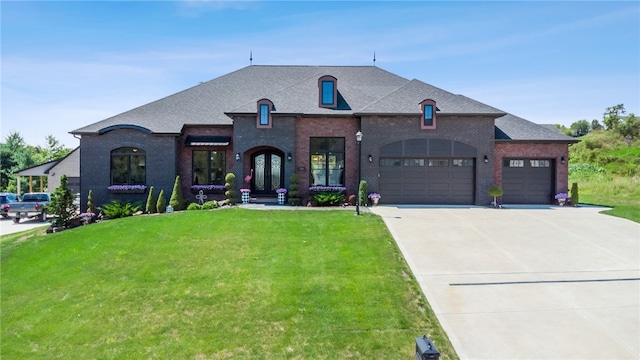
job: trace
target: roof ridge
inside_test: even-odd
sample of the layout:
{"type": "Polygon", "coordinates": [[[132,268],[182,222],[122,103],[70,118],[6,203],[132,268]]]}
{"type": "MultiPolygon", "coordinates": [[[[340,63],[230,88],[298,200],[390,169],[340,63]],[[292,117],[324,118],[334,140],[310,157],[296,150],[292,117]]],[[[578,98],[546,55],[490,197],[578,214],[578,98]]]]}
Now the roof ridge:
{"type": "MultiPolygon", "coordinates": [[[[272,96],[283,92],[288,89],[298,85],[315,77],[318,76],[319,70],[317,72],[296,82],[294,82],[286,86],[282,87],[276,91],[269,92],[272,96]]],[[[270,97],[266,95],[262,95],[254,99],[246,102],[232,110],[228,111],[225,111],[225,113],[233,113],[237,110],[256,102],[262,99],[267,99],[271,101],[270,97]]],[[[260,65],[251,65],[254,66],[262,66],[260,65]]],[[[275,103],[274,106],[278,106],[275,103]]]]}

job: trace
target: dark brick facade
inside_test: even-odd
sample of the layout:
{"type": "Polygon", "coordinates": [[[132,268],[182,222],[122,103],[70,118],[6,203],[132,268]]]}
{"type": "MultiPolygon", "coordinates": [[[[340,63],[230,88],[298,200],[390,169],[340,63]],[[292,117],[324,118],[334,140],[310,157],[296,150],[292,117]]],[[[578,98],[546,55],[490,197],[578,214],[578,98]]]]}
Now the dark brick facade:
{"type": "MultiPolygon", "coordinates": [[[[192,194],[190,187],[193,183],[192,154],[194,150],[213,151],[225,151],[225,160],[226,172],[232,172],[235,161],[234,156],[234,144],[232,139],[228,146],[186,146],[185,142],[188,135],[209,135],[233,137],[233,126],[185,126],[182,135],[177,138],[178,154],[178,174],[180,175],[181,185],[184,197],[192,202],[196,202],[195,194],[192,194]]],[[[224,198],[224,193],[218,194],[208,195],[207,200],[220,200],[224,198]]]]}
{"type": "Polygon", "coordinates": [[[244,177],[250,174],[251,168],[251,155],[257,151],[270,149],[275,150],[284,154],[284,176],[285,182],[284,186],[288,186],[289,177],[294,173],[294,165],[297,160],[297,156],[295,156],[296,143],[295,128],[295,119],[291,116],[272,116],[272,128],[257,128],[255,115],[234,118],[233,145],[233,154],[239,153],[241,158],[238,163],[234,158],[232,171],[236,176],[236,187],[240,188],[245,186],[244,177]],[[286,157],[290,152],[293,156],[292,161],[287,161],[286,157]]]}
{"type": "Polygon", "coordinates": [[[347,194],[356,194],[358,185],[357,182],[357,160],[358,150],[355,135],[359,129],[359,123],[358,119],[352,117],[338,118],[308,118],[300,117],[296,119],[295,133],[296,141],[298,145],[296,150],[295,165],[300,178],[301,192],[303,203],[305,203],[309,198],[308,190],[310,182],[310,137],[345,137],[345,185],[347,189],[347,194]]]}
{"type": "Polygon", "coordinates": [[[568,165],[569,157],[568,144],[564,143],[524,143],[496,142],[495,147],[494,170],[494,182],[500,186],[502,183],[502,159],[507,158],[540,159],[555,159],[556,168],[555,169],[555,193],[563,192],[567,192],[568,188],[568,165]],[[562,163],[562,158],[565,158],[565,164],[562,163]]]}
{"type": "Polygon", "coordinates": [[[87,195],[89,190],[93,190],[93,201],[96,206],[100,206],[114,199],[140,203],[143,207],[146,202],[147,192],[143,194],[111,194],[107,188],[110,184],[111,151],[123,147],[135,147],[146,151],[146,183],[148,187],[153,186],[155,193],[159,194],[160,190],[164,190],[168,201],[172,191],[175,178],[177,157],[175,136],[152,135],[142,131],[127,129],[118,129],[99,135],[83,135],[80,142],[81,152],[80,161],[81,193],[81,210],[86,210],[87,195]]]}
{"type": "Polygon", "coordinates": [[[362,118],[362,124],[363,140],[362,145],[363,161],[362,169],[363,179],[367,181],[370,192],[378,191],[378,170],[379,148],[384,145],[401,140],[416,139],[441,139],[461,142],[477,149],[475,204],[485,204],[491,201],[490,197],[486,194],[486,190],[493,184],[493,163],[485,164],[483,161],[485,154],[489,159],[493,159],[494,149],[494,120],[490,117],[468,117],[439,115],[436,129],[421,129],[421,116],[409,117],[374,116],[362,118]],[[373,162],[369,163],[367,158],[370,153],[373,158],[373,162]]]}
{"type": "MultiPolygon", "coordinates": [[[[185,126],[182,134],[178,136],[149,134],[143,131],[122,129],[111,131],[101,135],[83,135],[81,141],[81,170],[82,209],[85,209],[88,190],[93,190],[95,204],[99,206],[113,199],[144,203],[148,194],[112,194],[106,189],[110,184],[110,152],[121,147],[135,147],[145,150],[147,167],[146,176],[147,186],[154,186],[157,195],[163,189],[168,200],[171,194],[176,175],[180,175],[183,193],[189,201],[197,201],[189,189],[192,183],[192,150],[208,150],[225,151],[226,171],[236,173],[236,188],[246,187],[243,178],[250,173],[252,154],[264,150],[272,150],[283,154],[284,174],[284,186],[288,187],[290,176],[295,173],[299,174],[303,203],[309,200],[308,188],[310,183],[310,137],[345,137],[345,184],[348,194],[357,194],[358,164],[358,148],[355,135],[358,130],[363,131],[362,152],[362,179],[367,181],[370,192],[379,192],[379,150],[382,146],[402,140],[419,139],[439,139],[460,142],[476,149],[475,186],[475,205],[488,204],[492,200],[486,193],[488,186],[502,183],[502,158],[551,158],[556,160],[556,188],[558,192],[567,190],[567,165],[560,162],[563,156],[568,163],[568,146],[563,143],[528,143],[494,142],[494,121],[493,117],[438,115],[437,129],[421,129],[420,115],[399,117],[394,116],[332,117],[319,118],[284,116],[273,116],[272,128],[257,128],[255,115],[234,116],[234,126],[185,126]],[[190,135],[206,135],[229,136],[231,140],[229,146],[186,146],[185,139],[190,135]],[[287,160],[287,154],[292,154],[292,160],[287,160]],[[240,161],[236,161],[236,154],[240,154],[240,161]],[[489,159],[488,163],[483,162],[485,156],[489,159]],[[367,161],[370,154],[373,161],[367,161]]],[[[222,193],[209,198],[220,199],[224,197],[222,193]]]]}

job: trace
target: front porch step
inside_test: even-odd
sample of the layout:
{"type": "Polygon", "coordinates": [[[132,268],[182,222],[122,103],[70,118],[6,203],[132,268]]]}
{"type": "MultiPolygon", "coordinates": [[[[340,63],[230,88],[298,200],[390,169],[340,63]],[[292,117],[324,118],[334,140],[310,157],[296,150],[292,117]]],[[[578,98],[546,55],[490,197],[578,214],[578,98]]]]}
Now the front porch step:
{"type": "Polygon", "coordinates": [[[265,196],[253,196],[251,197],[250,198],[250,202],[253,203],[265,203],[263,204],[272,203],[277,203],[278,201],[277,197],[265,196]]]}

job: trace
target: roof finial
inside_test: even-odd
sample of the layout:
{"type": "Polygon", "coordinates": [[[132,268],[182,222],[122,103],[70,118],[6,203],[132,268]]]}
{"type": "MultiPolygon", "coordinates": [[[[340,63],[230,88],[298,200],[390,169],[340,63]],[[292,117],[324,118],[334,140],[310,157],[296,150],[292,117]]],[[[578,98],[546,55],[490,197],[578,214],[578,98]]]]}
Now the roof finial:
{"type": "Polygon", "coordinates": [[[376,54],[374,50],[373,62],[373,66],[376,66],[376,63],[375,65],[376,61],[376,54]]]}
{"type": "Polygon", "coordinates": [[[252,54],[252,50],[250,50],[250,60],[249,58],[250,62],[250,65],[252,65],[252,59],[253,61],[252,54]]]}

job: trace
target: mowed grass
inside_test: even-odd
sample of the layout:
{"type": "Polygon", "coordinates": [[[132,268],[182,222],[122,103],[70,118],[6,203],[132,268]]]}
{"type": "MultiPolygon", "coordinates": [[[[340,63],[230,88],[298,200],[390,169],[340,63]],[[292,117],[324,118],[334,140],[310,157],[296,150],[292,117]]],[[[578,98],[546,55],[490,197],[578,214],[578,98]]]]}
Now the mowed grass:
{"type": "Polygon", "coordinates": [[[577,182],[579,186],[580,203],[612,207],[612,209],[603,211],[603,213],[614,216],[625,218],[640,223],[640,177],[636,176],[625,176],[603,174],[586,177],[571,176],[569,180],[569,188],[573,182],[577,182]]]}
{"type": "Polygon", "coordinates": [[[1,273],[1,359],[257,359],[414,359],[416,337],[426,334],[433,339],[444,360],[458,358],[421,292],[393,239],[379,217],[366,213],[357,218],[351,211],[260,211],[241,209],[227,209],[214,211],[195,211],[112,220],[55,234],[3,237],[1,273]]]}

